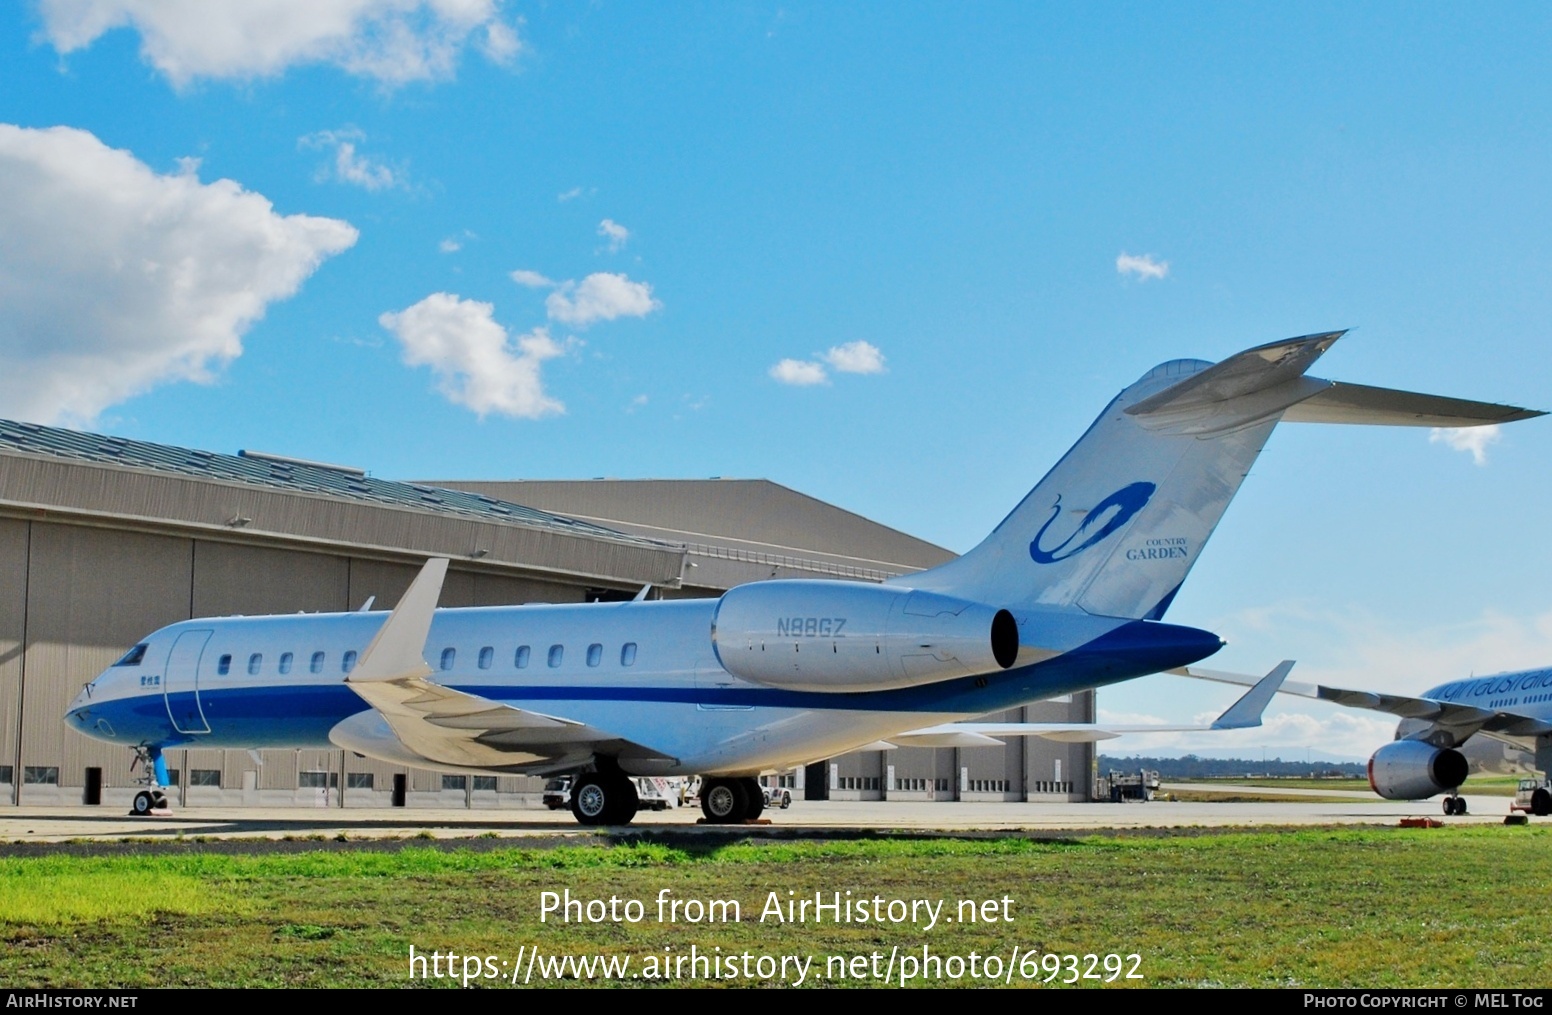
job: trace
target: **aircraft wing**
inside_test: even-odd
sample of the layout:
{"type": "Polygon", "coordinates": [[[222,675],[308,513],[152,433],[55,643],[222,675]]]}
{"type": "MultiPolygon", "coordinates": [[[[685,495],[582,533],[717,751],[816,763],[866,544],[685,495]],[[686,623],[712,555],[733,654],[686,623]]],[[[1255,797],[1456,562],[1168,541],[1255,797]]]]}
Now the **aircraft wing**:
{"type": "Polygon", "coordinates": [[[433,682],[422,653],[447,567],[447,559],[430,559],[366,650],[345,683],[372,709],[346,719],[331,730],[330,739],[339,747],[386,761],[464,769],[529,771],[546,762],[559,762],[555,767],[582,763],[596,753],[659,757],[657,753],[580,722],[515,707],[433,682]]]}
{"type": "MultiPolygon", "coordinates": [[[[1285,683],[1279,690],[1286,693],[1347,706],[1384,712],[1401,718],[1428,721],[1434,728],[1447,732],[1453,739],[1452,747],[1477,732],[1507,736],[1531,736],[1552,732],[1552,723],[1511,710],[1484,709],[1475,706],[1420,697],[1340,688],[1310,683],[1285,683]]],[[[1244,685],[1257,681],[1257,677],[1191,667],[1183,667],[1166,671],[1172,674],[1216,682],[1244,685]]],[[[1418,739],[1433,740],[1425,734],[1418,739]]]]}
{"type": "Polygon", "coordinates": [[[941,724],[890,736],[882,746],[911,747],[955,747],[1002,746],[996,738],[1020,736],[1036,736],[1059,742],[1084,743],[1111,739],[1130,733],[1188,732],[1235,729],[1259,726],[1264,709],[1284,681],[1294,664],[1293,660],[1285,660],[1263,677],[1247,679],[1252,688],[1210,724],[1178,725],[1100,725],[1088,723],[995,723],[965,722],[941,724]]]}

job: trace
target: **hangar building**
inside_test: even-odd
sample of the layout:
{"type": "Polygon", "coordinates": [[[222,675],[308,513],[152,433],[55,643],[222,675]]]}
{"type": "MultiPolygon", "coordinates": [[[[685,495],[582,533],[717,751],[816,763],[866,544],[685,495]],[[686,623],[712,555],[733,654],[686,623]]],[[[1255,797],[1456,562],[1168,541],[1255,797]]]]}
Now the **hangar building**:
{"type": "MultiPolygon", "coordinates": [[[[0,419],[0,802],[127,805],[137,786],[130,752],[82,737],[63,726],[62,715],[78,689],[154,628],[191,617],[357,609],[371,597],[377,608],[391,608],[428,555],[453,559],[441,600],[444,606],[594,601],[630,597],[648,583],[663,597],[715,596],[736,584],[780,576],[878,581],[941,563],[951,552],[765,480],[446,481],[409,483],[380,480],[357,469],[252,452],[225,455],[0,419]]],[[[510,776],[452,776],[388,765],[333,750],[247,752],[193,749],[167,752],[179,805],[525,807],[537,803],[541,780],[510,776]]],[[[793,779],[810,797],[1009,800],[1090,798],[1093,746],[1013,741],[1006,748],[864,751],[813,766],[793,779]]],[[[997,715],[1013,721],[1092,721],[1092,693],[997,715]]]]}

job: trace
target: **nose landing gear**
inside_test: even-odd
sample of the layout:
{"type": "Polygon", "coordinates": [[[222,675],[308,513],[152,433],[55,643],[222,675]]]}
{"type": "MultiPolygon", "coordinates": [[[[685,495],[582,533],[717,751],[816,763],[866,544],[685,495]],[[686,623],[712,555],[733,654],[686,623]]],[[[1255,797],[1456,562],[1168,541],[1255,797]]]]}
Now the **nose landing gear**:
{"type": "Polygon", "coordinates": [[[131,766],[132,773],[138,766],[143,766],[143,774],[139,780],[147,786],[135,794],[129,815],[136,817],[159,816],[170,816],[169,802],[164,787],[169,778],[166,764],[160,748],[155,746],[141,745],[134,748],[135,759],[131,766]]]}

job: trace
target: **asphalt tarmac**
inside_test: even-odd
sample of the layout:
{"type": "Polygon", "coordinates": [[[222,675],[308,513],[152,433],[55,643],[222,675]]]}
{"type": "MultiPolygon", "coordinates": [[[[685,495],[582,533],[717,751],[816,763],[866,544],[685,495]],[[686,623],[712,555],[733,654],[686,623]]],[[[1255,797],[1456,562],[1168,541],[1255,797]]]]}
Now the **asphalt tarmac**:
{"type": "MultiPolygon", "coordinates": [[[[1389,802],[1365,793],[1322,793],[1325,802],[1303,800],[1297,791],[1288,791],[1286,801],[1249,803],[1152,801],[1125,803],[1032,803],[795,801],[788,810],[767,810],[759,824],[736,826],[701,824],[701,811],[695,806],[638,814],[631,831],[671,830],[678,834],[697,832],[784,836],[876,831],[932,832],[1041,832],[1242,827],[1251,828],[1338,825],[1397,826],[1403,819],[1425,817],[1451,824],[1501,824],[1508,811],[1508,797],[1469,797],[1472,814],[1445,819],[1438,801],[1389,802]]],[[[587,841],[600,831],[579,826],[566,811],[539,809],[192,808],[175,810],[170,816],[131,817],[114,807],[0,807],[0,843],[18,844],[81,841],[172,841],[196,839],[375,839],[500,837],[587,841]]],[[[1219,793],[1232,788],[1214,783],[1209,788],[1219,793]]]]}

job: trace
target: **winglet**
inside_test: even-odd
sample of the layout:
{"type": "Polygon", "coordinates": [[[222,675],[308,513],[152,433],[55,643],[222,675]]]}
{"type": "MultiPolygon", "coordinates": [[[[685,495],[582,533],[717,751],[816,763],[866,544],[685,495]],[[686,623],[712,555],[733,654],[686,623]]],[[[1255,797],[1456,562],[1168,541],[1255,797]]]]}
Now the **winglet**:
{"type": "Polygon", "coordinates": [[[358,665],[347,678],[348,682],[356,683],[425,677],[433,672],[422,656],[449,563],[448,558],[430,558],[426,563],[362,655],[358,665]]]}
{"type": "Polygon", "coordinates": [[[1294,660],[1285,660],[1275,667],[1211,724],[1211,729],[1236,729],[1260,726],[1262,722],[1262,713],[1295,664],[1294,660]]]}

